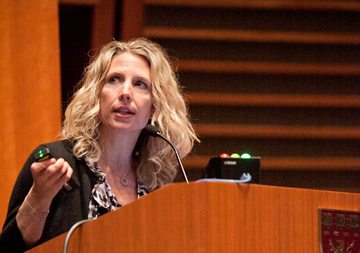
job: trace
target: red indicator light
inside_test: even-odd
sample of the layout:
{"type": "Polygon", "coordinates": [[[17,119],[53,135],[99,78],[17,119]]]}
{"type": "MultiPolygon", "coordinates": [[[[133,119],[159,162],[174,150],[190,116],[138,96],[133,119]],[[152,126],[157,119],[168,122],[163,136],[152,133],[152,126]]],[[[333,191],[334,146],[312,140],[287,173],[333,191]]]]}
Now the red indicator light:
{"type": "Polygon", "coordinates": [[[226,153],[224,153],[219,156],[222,158],[226,158],[231,157],[226,153]]]}

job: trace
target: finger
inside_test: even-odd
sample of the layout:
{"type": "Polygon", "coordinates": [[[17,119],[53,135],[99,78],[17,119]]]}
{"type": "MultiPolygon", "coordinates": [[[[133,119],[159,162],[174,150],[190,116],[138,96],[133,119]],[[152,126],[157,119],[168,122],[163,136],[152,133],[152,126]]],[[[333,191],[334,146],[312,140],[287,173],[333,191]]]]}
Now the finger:
{"type": "MultiPolygon", "coordinates": [[[[72,173],[72,169],[68,163],[64,161],[63,164],[64,165],[55,172],[55,173],[50,176],[51,178],[49,179],[55,182],[60,179],[60,180],[65,182],[70,178],[67,178],[67,175],[70,170],[71,175],[72,173]]],[[[59,163],[60,166],[63,163],[59,163]]]]}
{"type": "Polygon", "coordinates": [[[70,179],[72,175],[73,171],[71,167],[67,163],[67,166],[64,166],[64,169],[66,169],[65,173],[60,176],[62,177],[57,178],[55,182],[53,182],[57,185],[62,186],[67,183],[70,179]]]}
{"type": "Polygon", "coordinates": [[[57,171],[56,175],[53,175],[57,178],[61,178],[65,176],[66,176],[67,172],[70,167],[70,165],[66,162],[64,162],[63,167],[57,171]]]}
{"type": "Polygon", "coordinates": [[[65,162],[64,159],[60,158],[53,164],[52,164],[49,166],[44,170],[42,170],[42,175],[45,177],[49,178],[57,174],[63,167],[65,162]]]}
{"type": "Polygon", "coordinates": [[[67,164],[68,166],[67,165],[65,173],[61,176],[61,179],[64,179],[65,181],[64,183],[68,181],[71,177],[73,173],[73,170],[69,164],[67,164]]]}
{"type": "Polygon", "coordinates": [[[73,173],[73,169],[69,166],[69,168],[67,172],[67,178],[70,179],[71,178],[73,173]]]}
{"type": "Polygon", "coordinates": [[[51,165],[56,163],[56,159],[52,158],[41,162],[36,162],[32,163],[31,167],[31,171],[34,173],[37,173],[45,169],[51,165]]]}

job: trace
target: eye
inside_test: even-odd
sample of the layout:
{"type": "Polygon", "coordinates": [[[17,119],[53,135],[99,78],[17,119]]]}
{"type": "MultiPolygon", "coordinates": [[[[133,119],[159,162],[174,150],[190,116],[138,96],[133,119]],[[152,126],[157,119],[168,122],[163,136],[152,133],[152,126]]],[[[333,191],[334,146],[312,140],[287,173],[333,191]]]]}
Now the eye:
{"type": "Polygon", "coordinates": [[[145,82],[141,81],[137,81],[134,86],[135,86],[143,88],[148,88],[148,86],[145,82]]]}
{"type": "Polygon", "coordinates": [[[118,81],[119,81],[119,77],[115,76],[113,76],[109,78],[108,82],[110,83],[114,83],[118,81]]]}

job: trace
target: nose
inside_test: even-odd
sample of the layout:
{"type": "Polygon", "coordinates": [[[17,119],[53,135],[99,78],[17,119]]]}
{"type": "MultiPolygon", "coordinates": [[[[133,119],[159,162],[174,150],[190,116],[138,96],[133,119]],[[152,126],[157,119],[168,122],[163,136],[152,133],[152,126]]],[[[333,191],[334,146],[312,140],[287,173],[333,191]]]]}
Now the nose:
{"type": "Polygon", "coordinates": [[[128,102],[132,101],[133,91],[133,87],[131,83],[132,82],[125,82],[122,86],[119,97],[120,100],[124,101],[128,101],[128,102]]]}

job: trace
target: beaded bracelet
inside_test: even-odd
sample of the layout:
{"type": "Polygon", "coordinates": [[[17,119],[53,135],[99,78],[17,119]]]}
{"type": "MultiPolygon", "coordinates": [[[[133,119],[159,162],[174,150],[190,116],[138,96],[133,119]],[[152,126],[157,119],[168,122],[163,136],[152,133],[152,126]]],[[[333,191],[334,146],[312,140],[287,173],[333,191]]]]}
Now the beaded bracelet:
{"type": "Polygon", "coordinates": [[[27,200],[27,196],[25,199],[25,204],[28,209],[33,217],[41,221],[47,220],[46,219],[49,213],[49,211],[45,212],[39,212],[37,211],[32,207],[31,206],[27,200]],[[39,217],[35,214],[37,214],[41,217],[39,217]]]}

